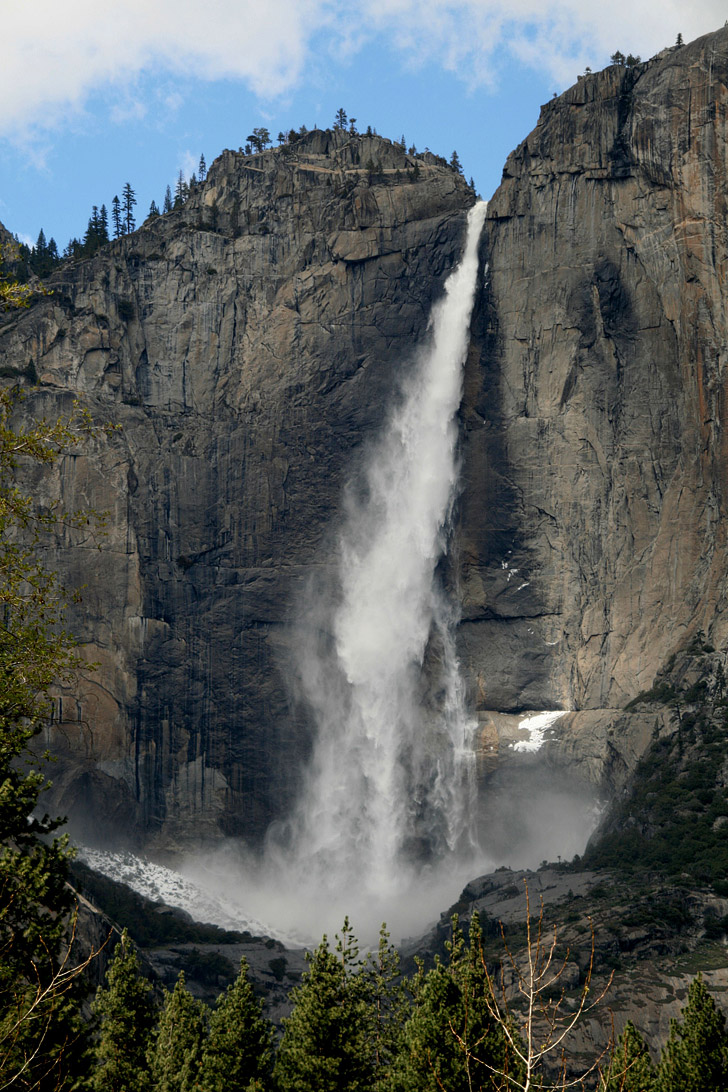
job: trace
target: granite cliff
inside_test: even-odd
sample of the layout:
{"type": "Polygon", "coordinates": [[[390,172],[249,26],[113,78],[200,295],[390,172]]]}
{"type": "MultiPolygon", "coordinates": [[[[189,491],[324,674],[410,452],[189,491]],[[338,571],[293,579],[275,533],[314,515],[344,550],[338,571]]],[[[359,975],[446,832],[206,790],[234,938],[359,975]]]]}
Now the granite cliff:
{"type": "Polygon", "coordinates": [[[47,743],[61,759],[52,771],[56,806],[69,813],[74,827],[102,840],[155,840],[166,848],[222,832],[257,838],[288,806],[308,748],[308,733],[291,700],[287,624],[300,582],[327,556],[324,541],[356,448],[379,426],[415,343],[424,337],[431,306],[462,247],[467,212],[475,197],[460,175],[428,153],[415,159],[383,138],[315,131],[295,143],[253,157],[225,151],[184,207],[113,243],[92,260],[64,267],[48,284],[54,294],[2,327],[0,357],[5,378],[36,373],[39,387],[28,391],[22,413],[54,415],[80,396],[95,418],[122,426],[32,485],[41,501],[61,495],[68,506],[91,504],[109,514],[104,543],[65,537],[47,551],[70,587],[84,586],[83,601],[68,617],[88,659],[100,665],[71,692],[59,693],[47,743]]]}
{"type": "Polygon", "coordinates": [[[462,608],[461,645],[480,711],[484,759],[497,752],[499,719],[487,711],[558,708],[575,711],[559,721],[548,754],[612,789],[620,786],[656,724],[655,716],[621,713],[632,697],[650,688],[658,670],[701,629],[719,650],[726,647],[726,329],[728,31],[724,29],[632,68],[613,66],[584,78],[543,107],[537,127],[509,158],[486,225],[488,273],[475,323],[464,407],[464,480],[457,540],[462,608]]]}
{"type": "MultiPolygon", "coordinates": [[[[87,585],[70,621],[96,671],[58,699],[47,742],[62,757],[53,774],[55,803],[106,840],[124,833],[166,848],[222,832],[258,839],[294,793],[310,739],[288,679],[291,607],[311,567],[322,564],[342,485],[359,449],[381,422],[416,342],[425,337],[430,306],[459,254],[472,193],[461,177],[431,155],[415,159],[382,138],[316,131],[295,143],[251,157],[225,151],[184,207],[111,244],[91,260],[64,267],[50,282],[55,294],[0,328],[0,365],[5,376],[38,373],[22,412],[54,414],[80,395],[95,417],[123,426],[34,484],[40,496],[109,510],[109,534],[100,552],[91,542],[60,540],[49,550],[69,584],[87,585]]],[[[448,571],[461,605],[459,649],[479,722],[482,775],[498,781],[524,709],[565,709],[546,759],[606,792],[621,787],[657,727],[668,733],[669,717],[624,707],[699,629],[720,649],[726,646],[725,436],[728,29],[630,68],[615,66],[588,76],[543,108],[536,130],[512,153],[490,207],[481,246],[485,272],[474,315],[462,413],[463,474],[448,571]]]]}

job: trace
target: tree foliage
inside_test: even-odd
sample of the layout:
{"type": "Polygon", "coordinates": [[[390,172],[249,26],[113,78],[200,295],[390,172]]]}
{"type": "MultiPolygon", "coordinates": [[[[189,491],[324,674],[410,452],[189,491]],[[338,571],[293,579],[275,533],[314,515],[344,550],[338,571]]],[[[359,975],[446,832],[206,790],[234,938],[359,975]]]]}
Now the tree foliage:
{"type": "Polygon", "coordinates": [[[93,1010],[99,1021],[99,1034],[94,1053],[95,1066],[91,1082],[92,1092],[144,1092],[152,1087],[147,1055],[155,1016],[149,983],[142,975],[136,950],[125,930],[106,976],[106,986],[97,992],[93,1010]]]}
{"type": "Polygon", "coordinates": [[[199,1086],[203,1092],[227,1092],[232,1089],[246,1089],[257,1081],[266,1082],[270,1075],[273,1059],[273,1039],[271,1026],[263,1015],[260,1002],[256,997],[249,979],[247,962],[243,958],[237,979],[220,998],[210,1018],[209,1033],[205,1046],[199,1080],[199,1086]]]}
{"type": "Polygon", "coordinates": [[[687,1003],[681,1013],[682,1020],[672,1020],[669,1039],[663,1051],[658,1068],[655,1086],[656,1092],[723,1092],[728,1086],[728,1043],[726,1039],[725,1017],[717,1008],[705,985],[702,975],[698,974],[689,987],[687,1003]]]}
{"type": "Polygon", "coordinates": [[[166,993],[149,1051],[149,1061],[152,1085],[156,1092],[193,1092],[200,1087],[198,1079],[208,1014],[206,1006],[194,997],[186,988],[183,971],[179,976],[173,991],[166,993]]]}
{"type": "Polygon", "coordinates": [[[437,959],[433,968],[426,975],[421,967],[414,989],[414,1008],[404,1032],[404,1044],[395,1073],[394,1087],[399,1092],[484,1092],[506,1087],[508,1078],[520,1079],[523,1068],[488,1002],[488,977],[482,955],[482,938],[478,916],[474,914],[470,924],[470,936],[468,945],[456,917],[452,920],[452,940],[448,944],[448,961],[437,959]]]}
{"type": "Polygon", "coordinates": [[[367,1092],[371,1089],[374,1069],[368,1034],[369,1013],[360,975],[361,963],[356,942],[347,918],[333,952],[325,936],[311,957],[301,985],[291,993],[295,1008],[284,1022],[284,1030],[276,1061],[275,1076],[280,1092],[367,1092]]]}
{"type": "Polygon", "coordinates": [[[628,1021],[617,1042],[605,1074],[600,1084],[600,1092],[650,1092],[653,1086],[655,1073],[646,1042],[632,1022],[628,1021]]]}

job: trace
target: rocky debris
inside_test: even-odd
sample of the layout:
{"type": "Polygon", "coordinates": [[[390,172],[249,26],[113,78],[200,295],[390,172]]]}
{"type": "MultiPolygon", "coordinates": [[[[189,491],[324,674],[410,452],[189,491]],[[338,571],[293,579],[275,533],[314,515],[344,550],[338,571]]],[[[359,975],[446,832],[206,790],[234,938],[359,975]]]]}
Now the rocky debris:
{"type": "MultiPolygon", "coordinates": [[[[584,869],[576,865],[530,871],[502,869],[469,882],[458,900],[425,936],[402,945],[403,966],[412,970],[418,957],[429,967],[436,955],[445,960],[453,913],[466,927],[474,910],[479,914],[483,935],[483,955],[492,970],[505,958],[505,944],[520,966],[525,956],[526,888],[528,892],[534,939],[539,914],[543,906],[543,935],[550,944],[556,930],[558,968],[563,963],[564,1008],[574,1010],[590,966],[593,974],[590,990],[592,1000],[608,987],[602,1002],[577,1026],[566,1047],[572,1071],[589,1066],[609,1042],[613,1029],[618,1034],[629,1019],[644,1033],[655,1058],[668,1037],[671,1018],[679,1016],[691,980],[700,970],[719,1005],[728,1013],[728,980],[724,944],[706,924],[728,911],[728,901],[704,889],[690,888],[651,871],[626,875],[618,870],[584,869]]],[[[512,982],[508,997],[518,1007],[517,990],[512,982]]]]}

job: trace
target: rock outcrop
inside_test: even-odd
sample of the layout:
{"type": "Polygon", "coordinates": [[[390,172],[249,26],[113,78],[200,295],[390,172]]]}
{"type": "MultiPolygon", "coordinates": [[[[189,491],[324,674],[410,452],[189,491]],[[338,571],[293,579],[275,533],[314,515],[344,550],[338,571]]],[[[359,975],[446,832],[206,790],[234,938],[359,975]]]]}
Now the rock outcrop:
{"type": "Polygon", "coordinates": [[[549,748],[555,758],[581,753],[589,778],[620,781],[649,736],[645,722],[617,714],[635,694],[649,688],[659,668],[700,629],[721,649],[728,638],[726,525],[727,443],[726,423],[728,203],[728,30],[724,29],[632,68],[613,66],[585,78],[543,107],[537,127],[507,160],[501,185],[490,204],[487,226],[488,279],[476,317],[464,407],[465,459],[458,536],[462,609],[461,649],[484,722],[488,711],[560,708],[575,711],[549,748]]]}
{"type": "Polygon", "coordinates": [[[325,554],[321,548],[358,445],[380,425],[416,343],[424,337],[431,307],[462,248],[466,214],[475,197],[460,175],[430,154],[415,159],[384,138],[315,131],[295,143],[249,157],[225,151],[183,207],[108,246],[90,260],[66,266],[47,283],[54,294],[0,328],[0,367],[5,375],[38,373],[39,387],[28,391],[21,412],[54,416],[79,396],[95,420],[115,422],[122,430],[92,440],[49,474],[30,476],[40,501],[61,495],[67,507],[92,506],[109,514],[104,541],[65,534],[47,552],[69,587],[84,586],[81,605],[71,608],[68,625],[98,669],[58,696],[47,743],[61,759],[52,769],[54,800],[86,839],[155,841],[166,848],[225,832],[257,839],[291,801],[309,744],[306,726],[292,705],[285,625],[300,583],[325,554]]]}

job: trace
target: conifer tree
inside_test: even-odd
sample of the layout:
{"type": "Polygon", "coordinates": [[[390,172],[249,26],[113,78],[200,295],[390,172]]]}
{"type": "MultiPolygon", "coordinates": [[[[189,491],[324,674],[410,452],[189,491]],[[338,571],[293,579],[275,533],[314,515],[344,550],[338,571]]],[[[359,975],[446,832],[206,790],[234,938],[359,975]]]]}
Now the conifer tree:
{"type": "Polygon", "coordinates": [[[182,206],[189,196],[189,188],[187,182],[185,181],[183,172],[180,168],[178,175],[177,181],[175,189],[174,208],[178,208],[182,206]]]}
{"type": "Polygon", "coordinates": [[[728,1042],[726,1036],[725,1017],[717,1008],[703,981],[702,975],[698,974],[689,987],[687,1004],[681,1012],[682,1021],[672,1020],[669,1038],[660,1058],[655,1085],[656,1092],[724,1092],[728,1085],[728,1042]]]}
{"type": "Polygon", "coordinates": [[[125,929],[106,975],[106,986],[99,989],[92,1009],[100,1021],[99,1037],[94,1051],[95,1063],[91,1081],[92,1092],[144,1092],[151,1088],[147,1052],[154,1020],[150,983],[141,975],[138,955],[125,929]]]}
{"type": "Polygon", "coordinates": [[[200,182],[204,182],[206,178],[207,172],[207,168],[204,153],[202,153],[200,157],[199,163],[198,170],[197,174],[200,182]]]}
{"type": "Polygon", "coordinates": [[[381,929],[377,951],[370,954],[361,975],[370,1019],[369,1041],[371,1046],[374,1075],[372,1089],[388,1089],[392,1067],[401,1049],[404,1026],[409,1015],[409,998],[401,979],[399,953],[391,943],[385,924],[381,929]]]}
{"type": "Polygon", "coordinates": [[[114,227],[114,238],[119,238],[123,233],[123,227],[121,211],[121,204],[118,195],[115,195],[112,201],[112,219],[114,227]]]}
{"type": "Polygon", "coordinates": [[[165,214],[172,211],[173,206],[173,202],[171,188],[169,185],[167,185],[164,198],[163,205],[163,213],[165,214]]]}
{"type": "MultiPolygon", "coordinates": [[[[75,993],[78,986],[73,946],[68,950],[75,900],[67,883],[68,839],[53,837],[61,823],[39,808],[46,779],[31,749],[33,740],[47,721],[49,709],[48,689],[55,679],[68,679],[79,662],[71,636],[63,630],[63,596],[56,577],[39,563],[34,548],[44,532],[52,530],[58,517],[52,512],[40,510],[34,495],[19,488],[16,471],[20,463],[51,464],[78,444],[85,422],[80,412],[53,422],[43,420],[21,426],[17,415],[18,391],[7,386],[0,395],[0,698],[0,1087],[44,1090],[62,1087],[74,1060],[80,1033],[75,993]]],[[[0,276],[0,312],[28,305],[27,293],[5,276],[0,276]]],[[[64,513],[65,528],[89,524],[89,514],[64,513]]]]}
{"type": "Polygon", "coordinates": [[[122,200],[123,228],[125,234],[132,233],[135,229],[136,225],[133,210],[137,203],[135,192],[132,188],[129,182],[124,185],[122,200]]]}
{"type": "Polygon", "coordinates": [[[262,152],[271,142],[270,134],[268,129],[264,127],[256,127],[250,135],[246,138],[252,148],[256,152],[262,152]]]}
{"type": "Polygon", "coordinates": [[[280,1092],[371,1092],[373,1076],[372,1052],[368,1039],[369,1015],[360,975],[361,966],[356,942],[347,918],[334,953],[330,950],[326,936],[309,960],[309,966],[300,985],[291,993],[295,1008],[284,1022],[284,1030],[273,1075],[280,1092]]]}
{"type": "Polygon", "coordinates": [[[249,979],[247,961],[242,959],[238,978],[221,997],[210,1019],[208,1038],[205,1045],[199,1079],[199,1088],[204,1092],[229,1092],[246,1089],[253,1081],[265,1081],[269,1078],[273,1062],[272,1028],[263,1015],[260,1003],[256,997],[249,979]]]}
{"type": "Polygon", "coordinates": [[[632,1023],[628,1021],[616,1044],[605,1079],[600,1085],[600,1092],[649,1092],[653,1088],[655,1073],[646,1042],[632,1023]]]}
{"type": "Polygon", "coordinates": [[[154,1092],[194,1092],[201,1087],[198,1082],[207,1018],[207,1008],[186,989],[184,972],[181,972],[173,991],[166,991],[162,1008],[149,1050],[149,1065],[154,1092]]]}
{"type": "Polygon", "coordinates": [[[458,173],[462,174],[462,166],[458,155],[455,149],[452,154],[450,159],[449,164],[452,169],[458,173]]]}
{"type": "Polygon", "coordinates": [[[456,918],[453,919],[453,936],[448,945],[449,959],[447,963],[437,959],[434,967],[426,975],[421,967],[415,983],[415,1007],[405,1029],[403,1048],[394,1072],[393,1088],[398,1092],[486,1092],[510,1086],[501,1074],[509,1074],[515,1079],[521,1078],[522,1067],[509,1053],[503,1031],[491,1017],[486,1002],[488,987],[482,957],[482,937],[478,916],[474,913],[470,926],[470,943],[468,948],[456,918]]]}
{"type": "Polygon", "coordinates": [[[148,215],[148,219],[155,218],[160,215],[159,209],[155,201],[153,199],[150,204],[148,215]]]}

